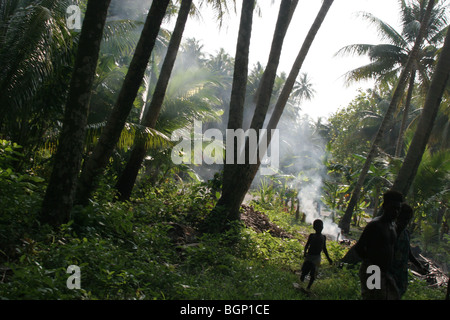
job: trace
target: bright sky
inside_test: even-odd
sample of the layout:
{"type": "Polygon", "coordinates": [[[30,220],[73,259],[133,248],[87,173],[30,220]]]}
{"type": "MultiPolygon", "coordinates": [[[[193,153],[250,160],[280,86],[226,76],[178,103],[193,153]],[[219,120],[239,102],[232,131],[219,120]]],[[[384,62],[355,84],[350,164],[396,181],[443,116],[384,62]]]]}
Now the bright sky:
{"type": "MultiPolygon", "coordinates": [[[[356,13],[362,11],[369,12],[400,30],[398,22],[399,7],[398,0],[335,0],[323,24],[316,37],[300,72],[307,72],[316,91],[315,98],[310,102],[303,102],[302,111],[314,119],[321,117],[327,118],[331,114],[344,107],[356,96],[358,88],[372,87],[367,83],[359,83],[348,88],[344,84],[342,77],[346,72],[367,63],[368,59],[352,57],[334,57],[335,53],[341,48],[347,45],[357,43],[369,43],[374,44],[381,43],[375,28],[361,18],[356,17],[356,13]]],[[[238,6],[236,12],[231,13],[230,17],[224,22],[224,26],[219,30],[217,21],[208,14],[208,10],[203,9],[203,19],[199,21],[193,20],[188,20],[184,37],[194,37],[203,44],[205,52],[214,54],[221,48],[234,57],[239,24],[240,9],[242,1],[237,0],[238,6]]],[[[282,71],[289,72],[306,35],[322,4],[322,0],[300,0],[285,39],[278,74],[282,71]]],[[[254,17],[250,54],[250,69],[258,60],[264,66],[267,62],[280,3],[280,0],[259,0],[261,8],[261,17],[254,17]]]]}

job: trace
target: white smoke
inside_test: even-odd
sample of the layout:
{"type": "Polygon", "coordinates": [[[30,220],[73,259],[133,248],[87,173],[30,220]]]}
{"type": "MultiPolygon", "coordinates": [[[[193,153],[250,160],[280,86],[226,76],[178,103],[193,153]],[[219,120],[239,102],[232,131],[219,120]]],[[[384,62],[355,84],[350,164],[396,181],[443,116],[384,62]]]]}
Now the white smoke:
{"type": "Polygon", "coordinates": [[[325,141],[313,130],[318,130],[312,125],[312,121],[308,116],[304,116],[295,120],[296,126],[286,126],[286,124],[279,126],[281,138],[286,146],[281,148],[281,153],[291,159],[290,172],[296,179],[293,184],[298,193],[300,211],[305,214],[305,222],[311,224],[317,219],[322,219],[324,226],[322,233],[336,240],[341,231],[337,224],[333,222],[331,212],[325,205],[322,200],[323,188],[323,182],[327,175],[327,170],[323,160],[326,154],[325,141]]]}
{"type": "Polygon", "coordinates": [[[152,4],[152,0],[112,0],[109,9],[109,20],[121,20],[126,19],[140,21],[145,21],[146,16],[152,4]]]}
{"type": "Polygon", "coordinates": [[[300,207],[300,211],[305,214],[305,222],[311,224],[317,219],[322,219],[324,227],[322,233],[329,236],[334,240],[336,240],[341,231],[337,225],[328,214],[330,214],[326,207],[322,204],[321,199],[323,180],[322,175],[313,173],[312,175],[308,177],[308,185],[300,188],[298,192],[298,195],[300,207]]]}

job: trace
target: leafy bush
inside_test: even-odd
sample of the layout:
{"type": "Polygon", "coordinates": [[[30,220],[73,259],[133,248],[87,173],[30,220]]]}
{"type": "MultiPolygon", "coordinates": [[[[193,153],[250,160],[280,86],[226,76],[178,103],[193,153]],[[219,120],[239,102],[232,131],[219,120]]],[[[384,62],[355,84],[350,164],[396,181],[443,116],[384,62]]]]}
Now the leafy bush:
{"type": "Polygon", "coordinates": [[[14,143],[4,140],[0,140],[0,201],[1,205],[0,212],[0,249],[0,262],[3,261],[13,259],[17,256],[17,252],[12,248],[16,244],[24,244],[30,236],[30,233],[36,232],[37,225],[36,218],[39,208],[42,195],[44,179],[27,172],[17,172],[15,168],[22,159],[24,154],[20,153],[21,147],[14,143]]]}

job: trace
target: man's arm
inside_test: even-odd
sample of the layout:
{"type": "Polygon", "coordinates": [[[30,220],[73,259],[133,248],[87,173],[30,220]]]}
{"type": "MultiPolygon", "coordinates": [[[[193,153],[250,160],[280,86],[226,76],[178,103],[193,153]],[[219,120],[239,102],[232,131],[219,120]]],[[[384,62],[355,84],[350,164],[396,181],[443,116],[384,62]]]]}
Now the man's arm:
{"type": "Polygon", "coordinates": [[[354,247],[358,255],[363,259],[367,258],[367,244],[372,232],[372,225],[370,222],[365,228],[362,233],[359,240],[357,242],[354,247]]]}
{"type": "Polygon", "coordinates": [[[323,244],[323,251],[325,255],[328,260],[329,263],[332,264],[332,261],[330,257],[329,256],[326,246],[326,238],[327,237],[323,236],[324,241],[323,244]]]}
{"type": "Polygon", "coordinates": [[[417,260],[417,258],[413,255],[410,245],[409,247],[409,260],[418,268],[420,273],[425,274],[429,271],[417,260]]]}

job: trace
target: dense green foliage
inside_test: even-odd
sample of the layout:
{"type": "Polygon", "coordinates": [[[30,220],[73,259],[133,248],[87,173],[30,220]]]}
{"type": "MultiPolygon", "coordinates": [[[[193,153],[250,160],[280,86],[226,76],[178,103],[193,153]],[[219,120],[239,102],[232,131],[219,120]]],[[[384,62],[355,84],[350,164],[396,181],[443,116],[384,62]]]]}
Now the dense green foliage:
{"type": "MultiPolygon", "coordinates": [[[[307,236],[312,230],[311,226],[295,222],[293,215],[286,212],[278,204],[270,209],[255,202],[256,208],[266,213],[275,223],[295,237],[291,239],[274,237],[267,232],[259,233],[252,229],[237,225],[225,234],[201,234],[196,231],[217,198],[210,191],[211,185],[204,184],[167,183],[159,187],[145,187],[136,192],[130,202],[125,203],[108,201],[110,190],[106,182],[88,207],[74,210],[73,220],[56,230],[38,224],[37,215],[44,186],[39,178],[5,169],[5,163],[17,152],[5,142],[2,157],[2,176],[8,174],[8,179],[2,179],[0,199],[3,203],[10,203],[1,220],[0,259],[2,279],[0,294],[1,299],[282,299],[290,300],[317,299],[360,299],[358,267],[339,268],[335,265],[323,264],[317,281],[310,296],[305,295],[293,287],[293,283],[299,281],[298,274],[303,258],[303,251],[307,236]],[[74,264],[81,268],[81,289],[67,289],[66,282],[69,276],[66,268],[74,264]],[[180,226],[188,230],[180,233],[180,226]]],[[[429,288],[427,284],[412,277],[406,299],[443,299],[443,290],[429,288]]],[[[334,241],[328,241],[328,249],[334,262],[342,258],[348,248],[334,241]]]]}

